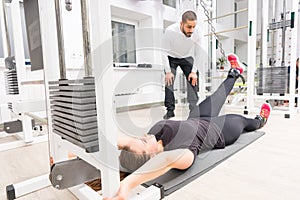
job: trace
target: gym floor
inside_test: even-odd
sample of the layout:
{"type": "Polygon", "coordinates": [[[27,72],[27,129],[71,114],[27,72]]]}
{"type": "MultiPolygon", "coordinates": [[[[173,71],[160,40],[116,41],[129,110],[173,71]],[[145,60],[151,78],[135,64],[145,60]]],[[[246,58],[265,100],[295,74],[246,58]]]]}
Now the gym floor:
{"type": "MultiPolygon", "coordinates": [[[[274,113],[271,114],[268,124],[262,129],[267,134],[259,139],[217,166],[199,178],[168,196],[164,199],[173,200],[192,199],[211,200],[220,199],[241,200],[254,199],[258,200],[273,199],[271,200],[293,199],[297,199],[299,194],[300,184],[300,136],[299,129],[300,114],[296,114],[289,119],[285,119],[282,113],[274,113]]],[[[7,185],[20,182],[49,172],[48,149],[48,143],[46,142],[0,152],[0,199],[6,199],[5,189],[7,185]]],[[[160,107],[150,107],[152,108],[118,113],[116,119],[120,132],[131,133],[137,131],[141,134],[162,117],[164,113],[164,108],[160,107]],[[127,122],[130,120],[131,124],[127,122]],[[125,124],[130,125],[126,127],[125,124]]],[[[19,198],[21,200],[69,200],[78,199],[67,190],[59,191],[50,186],[46,188],[19,198]]],[[[180,107],[176,109],[176,117],[173,119],[183,119],[187,116],[186,108],[180,107]]],[[[222,112],[231,113],[237,113],[242,114],[241,110],[230,108],[226,108],[222,112]]],[[[253,117],[258,113],[250,113],[248,117],[253,117]]],[[[0,138],[0,144],[4,142],[4,138],[0,138]]]]}

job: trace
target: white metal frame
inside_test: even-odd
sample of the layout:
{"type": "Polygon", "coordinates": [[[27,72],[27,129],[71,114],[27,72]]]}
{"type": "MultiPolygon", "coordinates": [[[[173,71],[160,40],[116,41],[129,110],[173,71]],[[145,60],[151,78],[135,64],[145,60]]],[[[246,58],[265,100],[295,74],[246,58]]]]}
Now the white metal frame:
{"type": "Polygon", "coordinates": [[[2,39],[3,51],[4,57],[7,57],[8,53],[7,48],[7,41],[5,36],[6,34],[6,30],[4,25],[5,21],[4,20],[3,5],[1,1],[0,6],[0,19],[1,31],[2,39]]]}
{"type": "MultiPolygon", "coordinates": [[[[113,71],[112,66],[112,53],[106,47],[104,51],[99,51],[103,45],[108,48],[107,42],[111,42],[110,19],[110,6],[109,1],[90,0],[91,34],[92,42],[93,66],[99,66],[94,71],[96,83],[96,92],[97,110],[99,133],[99,152],[91,153],[86,153],[85,150],[68,141],[61,139],[61,137],[55,134],[49,128],[50,152],[56,162],[62,161],[67,159],[67,153],[71,152],[92,165],[101,170],[102,185],[102,194],[106,197],[112,197],[117,194],[120,185],[119,172],[119,166],[117,144],[117,135],[116,126],[114,126],[114,114],[115,108],[113,98],[113,85],[111,83],[113,71]],[[99,57],[104,58],[100,60],[99,57]]],[[[48,84],[49,80],[58,80],[58,54],[57,37],[52,31],[56,29],[56,25],[52,22],[55,16],[53,1],[40,1],[39,6],[40,14],[44,62],[44,66],[46,90],[46,101],[48,113],[48,119],[51,119],[48,84]],[[52,69],[56,66],[56,70],[52,69]]],[[[17,189],[23,192],[16,193],[24,195],[36,190],[41,189],[49,184],[45,179],[48,179],[47,175],[39,177],[21,183],[17,189]],[[35,187],[35,182],[42,181],[41,188],[35,187]]],[[[96,192],[82,184],[71,188],[70,191],[76,196],[81,199],[102,199],[102,197],[96,192]]],[[[160,189],[149,187],[141,193],[133,194],[132,199],[160,199],[160,189]]],[[[48,120],[48,126],[51,127],[51,120],[48,120]]]]}
{"type": "Polygon", "coordinates": [[[48,179],[48,174],[46,174],[35,178],[26,180],[22,182],[18,183],[8,186],[6,187],[12,187],[13,191],[10,191],[14,193],[15,198],[18,198],[25,195],[39,190],[49,186],[50,184],[49,177],[48,179]]]}
{"type": "MultiPolygon", "coordinates": [[[[43,53],[44,67],[45,72],[44,74],[46,95],[45,98],[47,110],[48,111],[50,110],[50,102],[48,86],[48,81],[53,80],[59,76],[58,61],[59,60],[58,55],[57,38],[55,30],[56,30],[55,19],[54,5],[54,1],[39,1],[40,22],[41,28],[41,33],[43,53]]],[[[34,178],[28,180],[30,181],[22,181],[26,184],[21,184],[17,183],[20,187],[14,187],[15,183],[13,186],[15,189],[15,194],[20,194],[25,195],[38,190],[39,190],[45,187],[42,184],[41,187],[36,187],[36,184],[41,177],[36,177],[34,178]],[[24,192],[18,192],[18,190],[22,190],[24,192]]],[[[49,147],[55,160],[59,160],[58,158],[62,159],[67,159],[67,152],[62,152],[54,151],[57,149],[55,143],[50,143],[49,147]]],[[[53,140],[53,134],[51,129],[48,129],[48,134],[49,140],[53,140]]],[[[43,181],[49,180],[49,174],[42,176],[43,181]]],[[[52,122],[48,119],[48,127],[52,127],[52,122]]],[[[51,119],[51,113],[47,112],[47,118],[51,119]]],[[[48,183],[50,187],[50,180],[48,183]]],[[[20,196],[16,196],[17,199],[20,196]]]]}
{"type": "Polygon", "coordinates": [[[247,59],[248,57],[248,67],[247,76],[248,84],[247,93],[248,91],[247,100],[247,109],[254,107],[253,97],[254,93],[254,76],[256,65],[256,42],[257,36],[256,38],[257,28],[257,0],[252,0],[254,1],[248,1],[248,47],[247,45],[248,50],[248,54],[247,59]],[[250,28],[252,31],[251,35],[249,35],[250,28]],[[251,28],[250,23],[252,23],[252,27],[251,28]],[[251,84],[248,83],[251,82],[251,84]]]}
{"type": "MultiPolygon", "coordinates": [[[[18,136],[18,141],[4,143],[0,145],[0,151],[7,150],[31,144],[48,141],[47,135],[42,136],[34,137],[31,122],[32,117],[25,114],[31,112],[45,111],[44,100],[30,101],[24,100],[24,90],[21,83],[25,80],[26,74],[25,59],[23,38],[21,21],[20,4],[20,0],[13,0],[11,3],[6,5],[11,11],[12,29],[12,33],[14,48],[14,55],[15,55],[17,71],[18,75],[19,95],[8,95],[8,99],[13,105],[13,115],[18,119],[22,121],[23,132],[14,135],[18,136]]],[[[4,15],[2,2],[1,1],[0,9],[1,19],[0,23],[3,36],[5,36],[6,28],[5,30],[3,15],[4,15]]],[[[3,47],[4,56],[7,57],[8,56],[7,47],[7,42],[5,37],[3,37],[3,47]]],[[[13,134],[7,134],[7,136],[11,136],[13,134]]]]}
{"type": "MultiPolygon", "coordinates": [[[[284,116],[288,118],[292,116],[298,112],[297,108],[294,107],[295,97],[298,96],[299,100],[299,94],[297,95],[295,93],[295,73],[290,73],[290,83],[289,94],[285,94],[284,96],[274,95],[255,95],[254,75],[256,66],[256,40],[257,6],[257,0],[248,2],[248,22],[252,21],[252,36],[248,36],[248,74],[247,107],[246,112],[249,112],[253,110],[259,110],[255,107],[254,102],[255,99],[268,100],[274,99],[279,100],[289,100],[289,104],[288,108],[280,110],[273,110],[272,113],[284,114],[284,116]]],[[[291,12],[295,13],[295,21],[294,27],[291,32],[291,62],[291,66],[290,71],[297,71],[295,66],[297,55],[297,47],[298,43],[297,39],[298,29],[298,0],[293,0],[291,1],[287,1],[287,3],[292,3],[292,8],[291,12]]],[[[263,0],[262,12],[263,16],[263,26],[262,35],[263,33],[262,50],[263,54],[262,55],[263,65],[266,66],[268,65],[267,60],[267,34],[268,20],[269,0],[263,0]]],[[[298,106],[299,109],[299,103],[298,106]]]]}
{"type": "MultiPolygon", "coordinates": [[[[13,135],[20,140],[10,142],[2,143],[0,146],[0,151],[6,151],[12,149],[19,148],[17,147],[22,147],[27,145],[31,145],[43,142],[46,142],[48,140],[48,136],[46,135],[38,136],[34,137],[34,139],[32,141],[28,142],[25,141],[21,134],[17,133],[13,135]]],[[[5,137],[12,136],[11,134],[2,133],[1,135],[0,133],[0,140],[5,137]]]]}

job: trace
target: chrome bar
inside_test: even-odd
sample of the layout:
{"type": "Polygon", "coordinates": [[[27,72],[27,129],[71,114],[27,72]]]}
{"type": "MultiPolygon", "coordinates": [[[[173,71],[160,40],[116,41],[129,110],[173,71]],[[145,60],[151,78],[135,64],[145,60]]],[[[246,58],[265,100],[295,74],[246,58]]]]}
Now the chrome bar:
{"type": "MultiPolygon", "coordinates": [[[[248,25],[244,25],[246,26],[242,26],[231,29],[223,30],[215,33],[215,34],[219,34],[223,33],[230,32],[243,29],[248,28],[248,25]]],[[[205,36],[209,36],[214,34],[212,33],[208,34],[204,35],[205,36]]]]}
{"type": "MultiPolygon", "coordinates": [[[[210,19],[213,20],[223,18],[228,16],[240,13],[248,11],[248,8],[243,9],[239,10],[229,13],[219,16],[212,18],[210,19]]],[[[209,20],[204,20],[204,22],[207,22],[209,20]]]]}
{"type": "Polygon", "coordinates": [[[284,67],[285,65],[285,42],[286,26],[286,0],[284,0],[283,3],[283,7],[282,22],[283,22],[282,27],[283,25],[282,30],[282,56],[281,67],[284,67]]]}
{"type": "Polygon", "coordinates": [[[66,79],[66,70],[65,57],[64,44],[62,24],[61,11],[60,0],[55,0],[56,21],[57,33],[58,44],[59,60],[60,78],[61,79],[66,79]]]}
{"type": "Polygon", "coordinates": [[[92,65],[91,54],[90,37],[89,30],[90,32],[89,21],[89,9],[87,0],[81,0],[81,8],[82,24],[83,42],[84,61],[85,75],[87,77],[91,77],[92,75],[92,65]]]}
{"type": "Polygon", "coordinates": [[[27,113],[29,112],[23,114],[26,115],[32,118],[33,119],[34,119],[41,122],[43,124],[47,124],[48,122],[47,118],[42,118],[38,116],[31,113],[27,113]]]}

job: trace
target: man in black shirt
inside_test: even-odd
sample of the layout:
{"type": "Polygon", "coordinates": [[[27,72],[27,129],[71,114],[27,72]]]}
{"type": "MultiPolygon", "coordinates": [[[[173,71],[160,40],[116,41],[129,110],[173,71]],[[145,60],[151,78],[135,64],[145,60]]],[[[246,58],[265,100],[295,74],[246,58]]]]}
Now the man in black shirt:
{"type": "Polygon", "coordinates": [[[152,127],[146,136],[139,138],[129,138],[118,141],[118,145],[122,150],[120,156],[120,163],[122,167],[133,173],[126,177],[122,182],[117,196],[111,199],[126,199],[131,189],[132,189],[140,184],[153,179],[165,173],[173,168],[183,170],[188,169],[193,163],[196,156],[203,150],[218,148],[222,148],[235,142],[242,133],[256,130],[264,126],[268,119],[271,109],[270,105],[266,103],[262,104],[260,115],[257,115],[254,119],[246,118],[240,115],[230,114],[218,116],[221,109],[237,78],[240,77],[243,71],[242,65],[239,64],[238,57],[233,54],[229,54],[227,58],[231,65],[231,68],[226,79],[213,94],[200,103],[198,107],[191,111],[188,119],[184,121],[180,121],[164,120],[157,123],[152,127]]]}

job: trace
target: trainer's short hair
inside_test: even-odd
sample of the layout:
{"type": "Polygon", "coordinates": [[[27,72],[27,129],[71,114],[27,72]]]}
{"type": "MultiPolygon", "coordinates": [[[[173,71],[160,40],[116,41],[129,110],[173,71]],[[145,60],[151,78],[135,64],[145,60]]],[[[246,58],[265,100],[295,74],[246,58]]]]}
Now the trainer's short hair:
{"type": "Polygon", "coordinates": [[[129,146],[124,146],[121,150],[121,152],[119,158],[120,163],[121,167],[131,173],[138,169],[140,167],[149,160],[152,156],[152,154],[142,153],[137,153],[131,150],[129,146]]]}
{"type": "Polygon", "coordinates": [[[182,17],[182,21],[184,24],[187,20],[191,21],[193,21],[197,20],[197,16],[195,12],[191,11],[187,11],[183,13],[182,17]]]}

